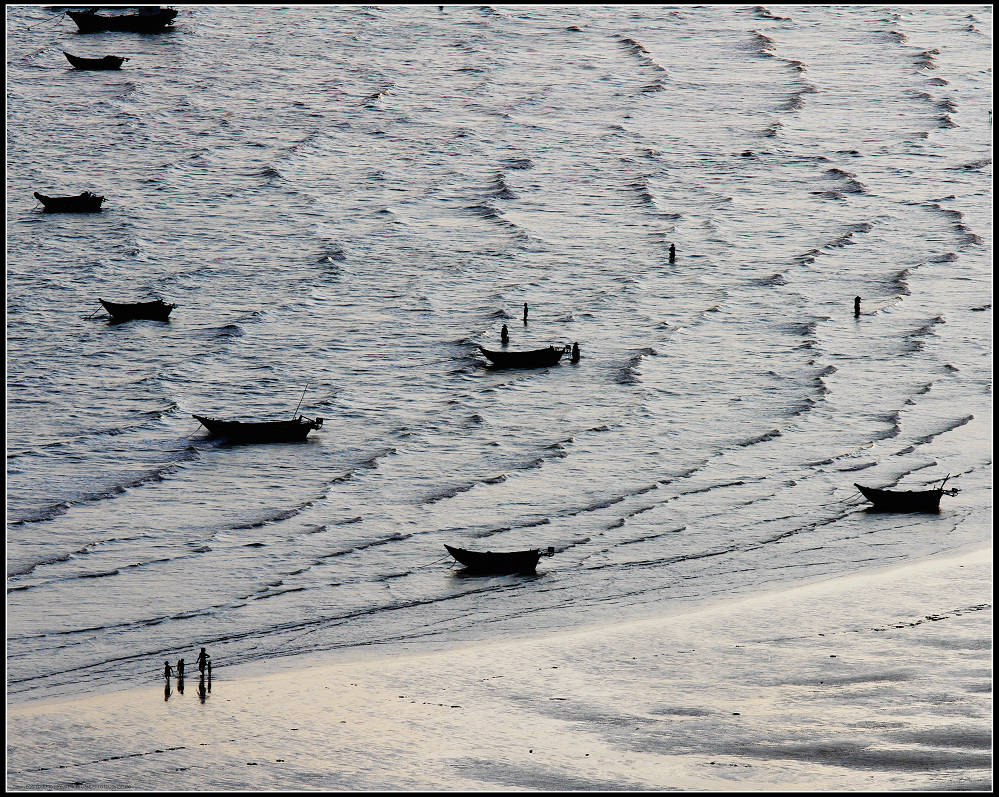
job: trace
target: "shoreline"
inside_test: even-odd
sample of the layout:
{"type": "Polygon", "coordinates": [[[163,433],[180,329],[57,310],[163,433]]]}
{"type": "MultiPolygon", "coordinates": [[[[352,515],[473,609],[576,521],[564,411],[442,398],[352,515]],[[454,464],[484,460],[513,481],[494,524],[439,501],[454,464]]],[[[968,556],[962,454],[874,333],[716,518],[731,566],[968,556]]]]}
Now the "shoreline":
{"type": "Polygon", "coordinates": [[[28,702],[8,707],[8,787],[19,789],[157,788],[395,790],[747,790],[876,789],[991,789],[991,549],[987,544],[906,563],[633,620],[511,640],[480,641],[405,653],[359,650],[314,664],[302,655],[265,673],[257,663],[216,670],[213,694],[199,702],[196,677],[188,680],[187,694],[164,699],[163,684],[77,698],[28,702]]]}
{"type": "MultiPolygon", "coordinates": [[[[443,655],[481,646],[528,643],[560,637],[594,633],[652,622],[661,622],[699,612],[723,611],[726,607],[769,598],[827,583],[869,578],[942,560],[957,558],[993,548],[990,541],[971,543],[904,562],[880,565],[845,574],[822,575],[799,581],[779,584],[764,592],[754,592],[732,596],[694,598],[676,606],[653,610],[647,609],[638,616],[618,622],[604,620],[560,630],[540,629],[495,641],[487,638],[463,639],[422,639],[371,643],[304,653],[279,654],[269,659],[216,666],[215,673],[225,672],[231,679],[258,678],[337,665],[379,660],[384,657],[443,655]]],[[[72,703],[85,698],[58,695],[35,698],[7,694],[8,710],[53,704],[72,703]]],[[[106,685],[95,689],[88,697],[97,698],[148,689],[142,686],[117,687],[106,685]]]]}

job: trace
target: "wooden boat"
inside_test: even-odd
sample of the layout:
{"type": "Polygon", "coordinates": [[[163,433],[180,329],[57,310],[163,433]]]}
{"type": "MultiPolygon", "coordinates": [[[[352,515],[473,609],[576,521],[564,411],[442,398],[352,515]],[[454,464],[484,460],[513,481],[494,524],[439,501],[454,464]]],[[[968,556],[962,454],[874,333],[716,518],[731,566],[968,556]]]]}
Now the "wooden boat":
{"type": "Polygon", "coordinates": [[[43,195],[37,192],[33,192],[34,197],[43,204],[45,212],[53,213],[60,212],[99,212],[105,198],[85,190],[81,195],[65,197],[51,197],[43,195]]]}
{"type": "Polygon", "coordinates": [[[551,346],[541,349],[525,351],[515,351],[511,352],[490,350],[478,346],[483,355],[490,360],[495,368],[537,368],[555,365],[561,360],[562,356],[570,351],[570,347],[559,347],[551,346]]]}
{"type": "Polygon", "coordinates": [[[939,504],[943,494],[954,495],[959,491],[956,487],[948,490],[943,489],[943,485],[938,489],[919,491],[893,491],[862,486],[855,483],[857,488],[872,505],[874,510],[886,512],[917,512],[932,513],[939,512],[939,504]]]}
{"type": "Polygon", "coordinates": [[[101,58],[85,58],[73,55],[64,51],[64,54],[73,67],[83,70],[115,70],[119,69],[124,61],[129,59],[126,57],[120,57],[112,55],[105,56],[101,58]]]}
{"type": "Polygon", "coordinates": [[[139,13],[102,16],[93,11],[70,11],[66,12],[77,25],[81,33],[88,33],[106,31],[115,31],[145,33],[152,33],[161,32],[166,28],[171,25],[178,12],[174,9],[155,7],[148,7],[139,13]]]}
{"type": "Polygon", "coordinates": [[[510,552],[475,552],[450,546],[445,544],[445,548],[452,557],[471,571],[475,572],[501,574],[522,572],[530,573],[535,571],[540,556],[554,556],[554,548],[550,547],[543,553],[538,549],[510,552]]]}
{"type": "Polygon", "coordinates": [[[161,300],[133,303],[117,303],[99,299],[100,302],[111,316],[113,321],[124,321],[136,319],[143,319],[161,321],[167,321],[171,311],[175,308],[176,304],[167,304],[161,300]]]}
{"type": "Polygon", "coordinates": [[[240,443],[295,442],[304,441],[310,431],[321,428],[324,418],[311,419],[298,415],[294,420],[255,422],[227,421],[193,414],[193,416],[215,437],[223,438],[229,442],[240,443]]]}

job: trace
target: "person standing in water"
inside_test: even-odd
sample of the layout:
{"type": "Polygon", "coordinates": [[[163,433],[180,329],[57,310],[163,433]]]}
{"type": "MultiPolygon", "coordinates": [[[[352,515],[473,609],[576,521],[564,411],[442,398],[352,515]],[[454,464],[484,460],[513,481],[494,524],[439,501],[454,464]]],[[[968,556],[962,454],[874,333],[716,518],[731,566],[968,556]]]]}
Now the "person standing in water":
{"type": "Polygon", "coordinates": [[[526,326],[528,319],[528,306],[526,302],[524,303],[523,314],[523,321],[526,326]]]}
{"type": "Polygon", "coordinates": [[[860,309],[861,297],[857,296],[854,300],[854,315],[859,318],[860,314],[860,309]]]}
{"type": "Polygon", "coordinates": [[[184,659],[182,658],[177,660],[177,676],[181,681],[184,677],[184,659]]]}
{"type": "Polygon", "coordinates": [[[168,682],[171,677],[172,673],[172,669],[169,661],[164,661],[164,677],[168,682]]]}
{"type": "Polygon", "coordinates": [[[578,342],[574,342],[571,352],[571,356],[570,363],[576,363],[579,361],[580,357],[579,345],[578,342]]]}
{"type": "Polygon", "coordinates": [[[209,657],[204,647],[201,647],[200,652],[197,658],[197,664],[200,672],[202,676],[204,675],[207,661],[208,661],[209,657]]]}
{"type": "Polygon", "coordinates": [[[676,249],[675,244],[671,243],[669,250],[669,263],[675,263],[676,249]]]}
{"type": "Polygon", "coordinates": [[[505,346],[509,341],[509,334],[508,329],[506,324],[503,324],[501,331],[501,343],[505,346]]]}

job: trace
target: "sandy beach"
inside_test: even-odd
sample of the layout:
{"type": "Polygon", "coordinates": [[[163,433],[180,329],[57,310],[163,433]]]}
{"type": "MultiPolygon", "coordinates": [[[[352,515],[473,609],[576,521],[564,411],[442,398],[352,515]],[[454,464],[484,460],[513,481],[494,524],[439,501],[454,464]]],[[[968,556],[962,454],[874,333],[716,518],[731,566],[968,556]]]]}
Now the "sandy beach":
{"type": "Polygon", "coordinates": [[[8,788],[20,790],[545,790],[991,790],[991,551],[990,546],[881,571],[820,582],[740,601],[722,602],[679,614],[499,644],[482,643],[433,653],[329,657],[321,667],[309,663],[264,674],[235,666],[216,666],[211,693],[202,701],[190,668],[183,695],[173,688],[166,701],[163,681],[112,694],[11,707],[8,714],[8,788]]]}

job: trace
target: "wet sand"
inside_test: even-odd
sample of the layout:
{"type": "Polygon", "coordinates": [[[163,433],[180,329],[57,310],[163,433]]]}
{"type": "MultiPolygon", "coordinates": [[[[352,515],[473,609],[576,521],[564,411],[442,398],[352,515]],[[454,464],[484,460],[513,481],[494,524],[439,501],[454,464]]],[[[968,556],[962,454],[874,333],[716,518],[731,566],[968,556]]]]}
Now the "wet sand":
{"type": "Polygon", "coordinates": [[[990,790],[992,785],[991,551],[990,547],[675,614],[532,639],[477,644],[419,655],[329,655],[321,666],[285,660],[280,671],[263,674],[235,666],[217,667],[211,694],[199,701],[197,671],[189,671],[184,693],[164,698],[163,680],[125,692],[11,707],[8,713],[8,789],[265,790],[750,790],[990,790]]]}

